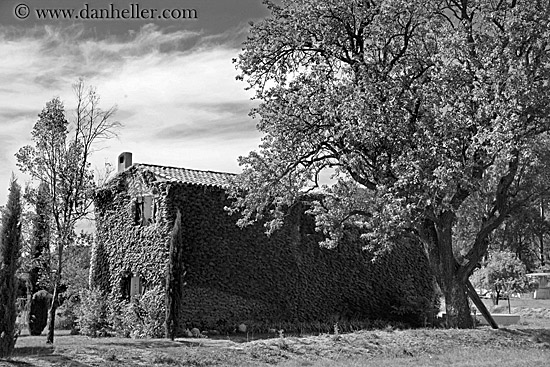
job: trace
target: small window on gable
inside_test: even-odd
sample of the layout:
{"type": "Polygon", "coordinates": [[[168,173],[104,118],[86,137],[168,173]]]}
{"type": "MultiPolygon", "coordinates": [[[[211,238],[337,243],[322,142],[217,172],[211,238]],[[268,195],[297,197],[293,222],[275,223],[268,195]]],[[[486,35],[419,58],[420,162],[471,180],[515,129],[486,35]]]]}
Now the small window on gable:
{"type": "Polygon", "coordinates": [[[144,196],[143,199],[143,225],[147,225],[153,222],[153,218],[152,220],[153,214],[153,197],[151,196],[144,196]]]}
{"type": "Polygon", "coordinates": [[[156,209],[156,204],[153,196],[150,195],[146,196],[140,196],[135,199],[134,218],[134,225],[148,225],[154,223],[155,219],[156,209]]]}

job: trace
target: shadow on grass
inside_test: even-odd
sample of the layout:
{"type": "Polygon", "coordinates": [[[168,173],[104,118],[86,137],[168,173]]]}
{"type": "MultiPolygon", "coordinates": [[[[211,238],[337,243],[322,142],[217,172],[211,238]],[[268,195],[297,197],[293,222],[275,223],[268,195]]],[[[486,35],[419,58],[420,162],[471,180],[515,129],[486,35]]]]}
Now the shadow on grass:
{"type": "Polygon", "coordinates": [[[39,358],[40,360],[49,362],[55,366],[61,366],[82,367],[90,367],[90,365],[85,364],[64,356],[55,354],[50,354],[52,355],[40,356],[39,358]]]}
{"type": "MultiPolygon", "coordinates": [[[[50,346],[28,346],[23,347],[15,347],[12,357],[15,358],[29,358],[36,359],[37,361],[43,361],[51,363],[55,365],[77,367],[90,367],[89,365],[76,361],[62,355],[56,354],[54,352],[54,348],[50,346]]],[[[7,363],[7,366],[18,366],[25,367],[25,366],[32,367],[37,365],[25,361],[9,360],[2,363],[7,363]]],[[[43,365],[40,362],[39,365],[43,365]]],[[[1,363],[0,366],[4,366],[1,363]]]]}
{"type": "Polygon", "coordinates": [[[514,329],[502,328],[499,330],[506,332],[516,335],[526,336],[530,338],[533,342],[540,343],[546,343],[550,344],[550,329],[538,328],[530,328],[514,329]]]}
{"type": "Polygon", "coordinates": [[[32,367],[36,366],[27,362],[21,361],[16,361],[10,360],[6,361],[0,360],[1,366],[13,366],[28,367],[32,367]]]}
{"type": "Polygon", "coordinates": [[[4,361],[0,361],[0,366],[28,367],[42,366],[44,362],[57,366],[85,367],[91,367],[91,366],[74,360],[69,358],[62,355],[54,354],[52,353],[47,355],[43,354],[42,355],[32,354],[23,355],[15,354],[11,357],[16,358],[31,358],[36,360],[37,364],[25,361],[12,360],[4,361]]]}
{"type": "Polygon", "coordinates": [[[120,347],[140,349],[160,349],[173,348],[181,345],[177,342],[158,340],[145,339],[141,340],[131,340],[127,342],[119,340],[118,338],[114,340],[109,340],[108,343],[96,344],[95,347],[100,347],[96,349],[103,349],[102,346],[112,348],[120,347]]]}
{"type": "Polygon", "coordinates": [[[34,356],[49,355],[53,354],[54,350],[54,348],[50,346],[28,346],[23,347],[17,347],[14,349],[13,356],[34,356]]]}

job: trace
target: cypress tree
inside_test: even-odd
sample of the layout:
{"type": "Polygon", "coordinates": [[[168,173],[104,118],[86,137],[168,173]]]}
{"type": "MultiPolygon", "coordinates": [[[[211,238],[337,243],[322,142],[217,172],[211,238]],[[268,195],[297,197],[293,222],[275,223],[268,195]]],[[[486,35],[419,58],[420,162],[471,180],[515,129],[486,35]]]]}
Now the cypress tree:
{"type": "Polygon", "coordinates": [[[165,298],[166,306],[165,333],[165,337],[174,340],[178,331],[179,309],[179,303],[181,302],[182,280],[185,274],[182,256],[182,231],[181,214],[178,208],[177,214],[172,231],[170,240],[169,261],[167,265],[166,280],[166,294],[165,298]]]}
{"type": "Polygon", "coordinates": [[[7,205],[2,214],[2,227],[0,235],[0,358],[9,357],[13,351],[17,335],[15,326],[17,313],[16,308],[17,284],[15,275],[19,262],[21,243],[21,215],[22,211],[21,200],[21,190],[14,177],[12,177],[10,187],[7,205]]]}

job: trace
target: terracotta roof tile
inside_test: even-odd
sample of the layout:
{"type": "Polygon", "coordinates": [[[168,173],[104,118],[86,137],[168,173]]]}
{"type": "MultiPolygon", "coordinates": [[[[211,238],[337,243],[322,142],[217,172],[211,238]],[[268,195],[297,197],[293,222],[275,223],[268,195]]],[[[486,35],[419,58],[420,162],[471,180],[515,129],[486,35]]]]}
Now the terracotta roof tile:
{"type": "Polygon", "coordinates": [[[136,169],[149,171],[153,173],[158,181],[175,182],[179,183],[203,186],[209,186],[227,188],[231,179],[236,175],[231,173],[195,170],[176,167],[171,167],[139,163],[133,165],[136,169]]]}

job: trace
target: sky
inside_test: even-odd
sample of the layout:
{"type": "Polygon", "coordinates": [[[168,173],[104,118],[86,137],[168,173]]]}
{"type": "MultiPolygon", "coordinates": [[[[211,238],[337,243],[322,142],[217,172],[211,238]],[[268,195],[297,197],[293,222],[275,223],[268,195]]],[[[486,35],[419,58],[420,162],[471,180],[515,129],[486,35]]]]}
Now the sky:
{"type": "Polygon", "coordinates": [[[118,110],[114,118],[123,124],[118,137],[100,145],[92,158],[93,168],[103,172],[106,162],[116,167],[117,156],[122,152],[132,152],[134,162],[227,172],[240,172],[237,158],[258,147],[261,135],[255,128],[256,122],[247,114],[256,102],[251,100],[252,92],[245,90],[246,83],[234,80],[238,73],[232,61],[239,53],[248,31],[250,21],[257,21],[269,14],[266,7],[258,0],[0,0],[0,205],[6,202],[11,172],[24,184],[29,179],[19,172],[14,155],[23,145],[32,144],[31,131],[46,103],[56,96],[64,102],[69,122],[76,102],[72,88],[73,83],[82,77],[88,85],[94,86],[101,97],[101,107],[105,110],[116,104],[118,110]],[[73,19],[39,19],[46,9],[74,9],[73,19]],[[101,15],[131,16],[133,12],[154,19],[93,19],[101,15]],[[161,13],[166,10],[163,14],[181,19],[163,19],[161,13]],[[190,18],[194,13],[185,10],[196,10],[196,18],[190,18]]]}

